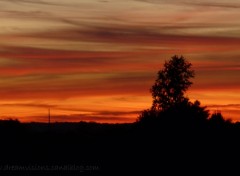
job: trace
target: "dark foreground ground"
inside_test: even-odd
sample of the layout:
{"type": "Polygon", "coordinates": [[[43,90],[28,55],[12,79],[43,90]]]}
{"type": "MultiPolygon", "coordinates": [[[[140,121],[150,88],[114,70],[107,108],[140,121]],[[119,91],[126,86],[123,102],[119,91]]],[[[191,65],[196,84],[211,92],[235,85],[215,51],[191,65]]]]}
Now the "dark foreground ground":
{"type": "Polygon", "coordinates": [[[236,175],[240,175],[240,131],[238,126],[224,127],[203,127],[199,128],[191,127],[184,127],[165,125],[157,125],[147,126],[136,124],[118,124],[76,123],[55,123],[50,125],[37,123],[22,124],[12,121],[10,122],[1,122],[0,127],[0,175],[60,175],[76,176],[85,175],[189,175],[229,175],[234,172],[236,175]]]}

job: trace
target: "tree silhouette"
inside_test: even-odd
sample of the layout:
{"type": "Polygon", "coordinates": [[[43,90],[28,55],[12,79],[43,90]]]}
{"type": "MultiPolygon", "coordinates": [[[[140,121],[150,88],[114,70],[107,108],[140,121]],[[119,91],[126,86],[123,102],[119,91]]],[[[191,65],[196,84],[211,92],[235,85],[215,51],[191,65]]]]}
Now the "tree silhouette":
{"type": "Polygon", "coordinates": [[[194,70],[192,70],[192,64],[190,63],[182,56],[179,57],[175,55],[169,61],[164,63],[164,68],[158,72],[158,77],[155,82],[151,89],[153,99],[153,103],[151,108],[143,111],[140,115],[137,121],[141,124],[147,125],[157,124],[160,122],[167,124],[176,124],[182,126],[192,124],[196,124],[201,125],[206,123],[208,119],[209,115],[209,111],[204,107],[200,106],[200,101],[190,102],[188,98],[183,95],[191,85],[193,83],[189,80],[195,76],[194,70]]]}
{"type": "Polygon", "coordinates": [[[228,125],[232,123],[231,120],[232,119],[225,119],[222,114],[221,111],[215,111],[211,116],[209,119],[210,124],[215,126],[222,127],[228,125]]]}
{"type": "Polygon", "coordinates": [[[174,55],[169,61],[164,63],[164,68],[158,72],[158,76],[156,80],[154,85],[152,86],[151,91],[153,99],[152,109],[157,111],[162,110],[166,110],[172,106],[173,106],[182,102],[185,100],[184,94],[191,85],[192,83],[189,79],[194,77],[194,70],[191,69],[192,64],[187,61],[183,56],[178,57],[177,55],[174,55]]]}

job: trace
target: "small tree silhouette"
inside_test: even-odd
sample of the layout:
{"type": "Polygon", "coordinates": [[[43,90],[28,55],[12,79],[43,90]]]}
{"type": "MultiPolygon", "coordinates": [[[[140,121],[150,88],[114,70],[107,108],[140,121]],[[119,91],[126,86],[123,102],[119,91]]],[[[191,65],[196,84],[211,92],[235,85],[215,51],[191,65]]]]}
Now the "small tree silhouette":
{"type": "Polygon", "coordinates": [[[190,87],[192,83],[189,79],[194,77],[194,70],[191,69],[192,64],[187,61],[186,60],[183,56],[177,57],[179,56],[175,55],[169,61],[164,63],[164,69],[158,72],[158,76],[156,80],[154,85],[152,86],[151,91],[153,99],[152,109],[157,111],[162,110],[166,110],[172,106],[173,106],[182,102],[186,99],[184,96],[184,94],[189,87],[190,87]]]}
{"type": "Polygon", "coordinates": [[[193,83],[189,80],[195,76],[194,70],[191,69],[192,64],[190,63],[182,56],[179,57],[175,55],[169,61],[164,63],[164,69],[158,72],[158,77],[155,82],[151,89],[153,100],[151,109],[145,110],[141,113],[137,121],[143,124],[154,124],[159,122],[170,123],[177,123],[178,125],[183,124],[187,125],[190,124],[205,124],[208,118],[209,114],[208,110],[204,107],[200,106],[200,101],[195,101],[194,103],[190,102],[188,98],[183,95],[191,85],[193,83]]]}

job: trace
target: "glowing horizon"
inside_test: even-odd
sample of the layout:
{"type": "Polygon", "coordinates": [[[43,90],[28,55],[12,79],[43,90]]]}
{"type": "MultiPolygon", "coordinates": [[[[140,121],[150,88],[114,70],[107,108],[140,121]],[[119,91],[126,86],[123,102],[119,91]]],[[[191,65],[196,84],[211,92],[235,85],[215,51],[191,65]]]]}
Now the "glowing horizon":
{"type": "Polygon", "coordinates": [[[0,7],[0,119],[11,118],[16,118],[23,122],[37,121],[42,122],[47,122],[48,107],[51,109],[53,121],[91,121],[116,123],[133,122],[137,119],[139,112],[150,107],[152,99],[149,90],[153,84],[159,70],[163,68],[163,63],[174,55],[183,55],[193,66],[197,76],[193,79],[193,85],[186,94],[192,101],[199,100],[203,106],[208,106],[209,111],[221,110],[225,118],[230,118],[234,121],[240,121],[240,20],[240,0],[231,0],[207,1],[173,0],[169,1],[161,0],[80,0],[0,0],[0,7]]]}

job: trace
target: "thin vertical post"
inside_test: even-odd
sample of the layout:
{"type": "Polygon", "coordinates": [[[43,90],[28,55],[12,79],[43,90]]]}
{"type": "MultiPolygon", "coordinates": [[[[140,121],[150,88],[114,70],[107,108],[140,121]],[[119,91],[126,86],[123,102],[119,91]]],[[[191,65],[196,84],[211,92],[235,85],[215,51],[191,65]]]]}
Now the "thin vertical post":
{"type": "Polygon", "coordinates": [[[50,108],[48,110],[48,122],[50,125],[51,121],[50,108]]]}

